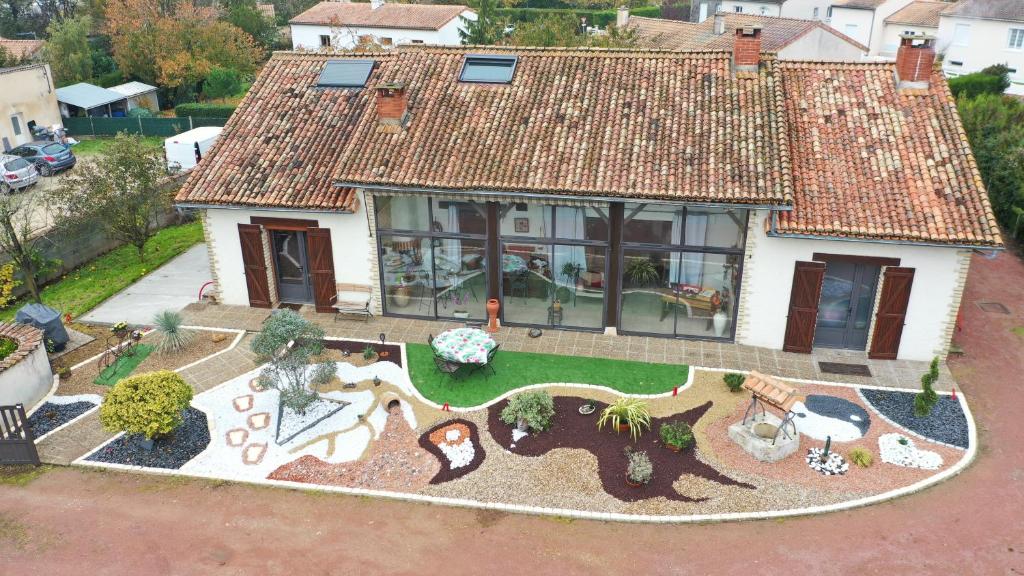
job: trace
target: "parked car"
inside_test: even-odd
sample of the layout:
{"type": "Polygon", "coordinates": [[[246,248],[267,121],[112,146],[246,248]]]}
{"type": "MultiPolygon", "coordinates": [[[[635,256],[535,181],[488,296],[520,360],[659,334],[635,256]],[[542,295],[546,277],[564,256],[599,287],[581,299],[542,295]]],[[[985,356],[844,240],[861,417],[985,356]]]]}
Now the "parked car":
{"type": "Polygon", "coordinates": [[[22,145],[13,149],[8,153],[19,156],[34,164],[42,176],[50,176],[59,171],[73,167],[77,160],[67,145],[55,142],[41,141],[37,141],[22,145]]]}
{"type": "Polygon", "coordinates": [[[16,156],[4,154],[0,156],[0,190],[7,192],[23,189],[36,183],[39,178],[39,174],[34,165],[30,162],[23,158],[16,156]]]}

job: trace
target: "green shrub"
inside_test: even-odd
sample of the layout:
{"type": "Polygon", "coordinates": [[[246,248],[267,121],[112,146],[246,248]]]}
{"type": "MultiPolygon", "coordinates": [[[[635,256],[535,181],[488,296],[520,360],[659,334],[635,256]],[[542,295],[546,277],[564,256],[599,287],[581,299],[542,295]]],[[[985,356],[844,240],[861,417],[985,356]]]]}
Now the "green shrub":
{"type": "Polygon", "coordinates": [[[225,104],[195,103],[186,103],[175,106],[175,116],[180,117],[215,118],[229,118],[237,106],[225,104]]]}
{"type": "Polygon", "coordinates": [[[509,400],[507,405],[501,412],[500,417],[503,422],[510,425],[517,425],[521,420],[531,430],[538,432],[546,430],[550,427],[555,413],[553,400],[550,394],[544,391],[531,391],[514,395],[509,400]]]}
{"type": "Polygon", "coordinates": [[[865,448],[861,447],[855,447],[848,452],[847,457],[848,460],[861,468],[867,468],[871,466],[873,462],[873,456],[872,452],[865,448]]]}
{"type": "Polygon", "coordinates": [[[139,106],[129,111],[126,116],[136,118],[151,118],[155,116],[153,112],[147,108],[139,106]]]}
{"type": "Polygon", "coordinates": [[[0,338],[0,361],[6,358],[18,349],[18,344],[15,340],[8,338],[0,338]]]}
{"type": "Polygon", "coordinates": [[[728,373],[723,376],[723,380],[730,390],[732,392],[738,392],[742,390],[742,386],[745,382],[746,376],[738,373],[728,373]]]}
{"type": "Polygon", "coordinates": [[[660,436],[663,443],[681,449],[685,449],[691,446],[694,440],[693,431],[688,423],[681,421],[662,424],[659,430],[660,436]]]}
{"type": "Polygon", "coordinates": [[[376,350],[371,345],[367,345],[363,350],[362,353],[364,360],[372,360],[377,354],[376,350]]]}
{"type": "Polygon", "coordinates": [[[644,428],[650,429],[650,413],[646,402],[635,398],[619,398],[618,400],[604,409],[597,424],[599,431],[607,422],[617,433],[621,425],[628,425],[630,434],[636,441],[644,428]]]}
{"type": "Polygon", "coordinates": [[[100,410],[100,421],[107,430],[132,434],[141,434],[150,439],[172,433],[182,422],[182,412],[188,407],[193,395],[192,389],[177,373],[165,370],[131,376],[121,380],[113,387],[104,400],[100,410]]]}
{"type": "Polygon", "coordinates": [[[635,451],[628,445],[625,449],[625,454],[627,458],[627,477],[634,482],[644,484],[648,484],[653,477],[653,466],[648,455],[645,451],[635,451]]]}
{"type": "Polygon", "coordinates": [[[182,351],[194,338],[194,332],[182,328],[183,320],[180,313],[172,310],[166,310],[156,314],[153,319],[157,336],[156,351],[160,354],[172,354],[182,351]]]}
{"type": "Polygon", "coordinates": [[[922,392],[915,396],[914,405],[914,411],[916,416],[921,417],[925,417],[929,415],[932,409],[938,400],[938,396],[933,388],[933,384],[937,381],[939,376],[938,365],[939,360],[936,356],[932,361],[928,371],[921,378],[922,388],[922,392]]]}
{"type": "Polygon", "coordinates": [[[1010,84],[1007,67],[1002,65],[995,65],[984,69],[978,72],[961,76],[950,78],[948,82],[951,92],[958,97],[973,98],[982,94],[988,94],[999,95],[1003,94],[1010,84]]]}

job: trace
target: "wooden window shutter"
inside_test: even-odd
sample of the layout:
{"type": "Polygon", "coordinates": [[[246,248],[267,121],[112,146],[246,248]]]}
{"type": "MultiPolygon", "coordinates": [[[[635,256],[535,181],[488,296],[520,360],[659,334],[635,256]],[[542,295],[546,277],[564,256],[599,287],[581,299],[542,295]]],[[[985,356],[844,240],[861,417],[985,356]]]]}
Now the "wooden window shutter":
{"type": "Polygon", "coordinates": [[[317,312],[333,312],[332,303],[333,298],[337,295],[330,230],[326,228],[311,228],[307,229],[309,262],[312,278],[314,302],[317,312]]]}
{"type": "Polygon", "coordinates": [[[783,350],[789,352],[810,353],[812,349],[821,290],[826,266],[824,262],[811,262],[797,261],[795,265],[783,350]]]}
{"type": "Polygon", "coordinates": [[[261,226],[257,225],[239,223],[238,228],[244,271],[250,307],[271,308],[270,302],[267,270],[263,243],[261,226]]]}
{"type": "Polygon", "coordinates": [[[896,267],[885,268],[881,293],[876,308],[875,324],[870,349],[868,356],[873,359],[896,359],[898,352],[915,272],[914,268],[896,267]]]}

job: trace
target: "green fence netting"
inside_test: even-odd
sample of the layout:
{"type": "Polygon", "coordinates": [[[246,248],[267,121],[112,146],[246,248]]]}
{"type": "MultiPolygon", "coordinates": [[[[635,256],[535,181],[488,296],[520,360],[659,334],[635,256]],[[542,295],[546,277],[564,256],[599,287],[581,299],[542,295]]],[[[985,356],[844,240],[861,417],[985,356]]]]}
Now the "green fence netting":
{"type": "Polygon", "coordinates": [[[223,118],[121,118],[80,117],[63,119],[64,126],[69,136],[112,136],[122,132],[147,136],[172,136],[200,126],[223,126],[227,119],[223,118]]]}

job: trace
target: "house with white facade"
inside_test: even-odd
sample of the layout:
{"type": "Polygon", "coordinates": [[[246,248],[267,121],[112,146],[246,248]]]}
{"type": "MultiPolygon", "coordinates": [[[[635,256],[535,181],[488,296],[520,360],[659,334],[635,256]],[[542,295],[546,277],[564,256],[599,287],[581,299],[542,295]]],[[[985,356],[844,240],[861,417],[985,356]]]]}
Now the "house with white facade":
{"type": "Polygon", "coordinates": [[[736,38],[735,31],[745,26],[760,26],[763,51],[775,53],[780,60],[857,61],[866,53],[867,47],[842,34],[820,21],[761,16],[733,13],[720,13],[700,23],[641,17],[631,17],[620,8],[619,22],[635,32],[638,45],[643,47],[677,50],[732,50],[736,38]]]}
{"type": "Polygon", "coordinates": [[[690,21],[701,23],[718,12],[774,17],[781,17],[798,19],[821,20],[826,19],[830,0],[695,0],[691,5],[691,14],[690,21]]]}
{"type": "Polygon", "coordinates": [[[932,65],[936,54],[930,40],[905,39],[896,62],[788,62],[762,52],[762,29],[748,25],[735,31],[731,49],[688,51],[496,47],[402,47],[370,54],[274,53],[216,143],[177,194],[176,204],[201,212],[217,300],[225,304],[269,308],[292,304],[330,313],[340,293],[369,292],[372,313],[393,317],[480,321],[496,303],[501,324],[609,334],[628,334],[739,343],[803,353],[833,347],[876,358],[928,360],[949,350],[972,253],[1002,249],[999,231],[945,79],[932,65]]]}
{"type": "Polygon", "coordinates": [[[910,34],[924,36],[936,37],[938,33],[940,14],[946,9],[950,7],[950,3],[939,0],[915,0],[884,19],[883,34],[881,46],[877,55],[889,58],[895,58],[902,36],[910,34]]]}
{"type": "Polygon", "coordinates": [[[882,51],[885,40],[885,33],[886,19],[912,2],[912,0],[834,0],[829,9],[829,25],[864,45],[868,46],[870,55],[877,55],[882,51]]]}
{"type": "Polygon", "coordinates": [[[1010,69],[1009,77],[1012,85],[1006,91],[1011,94],[1024,95],[1024,0],[960,0],[942,12],[939,23],[937,49],[943,54],[942,69],[947,76],[955,76],[976,72],[991,65],[1004,64],[1010,69]]]}
{"type": "Polygon", "coordinates": [[[462,5],[439,5],[386,3],[382,0],[374,0],[368,3],[328,1],[321,2],[290,20],[292,43],[295,50],[351,49],[357,46],[373,44],[386,48],[404,44],[459,45],[461,41],[460,31],[465,29],[465,20],[476,20],[476,13],[462,5]]]}

